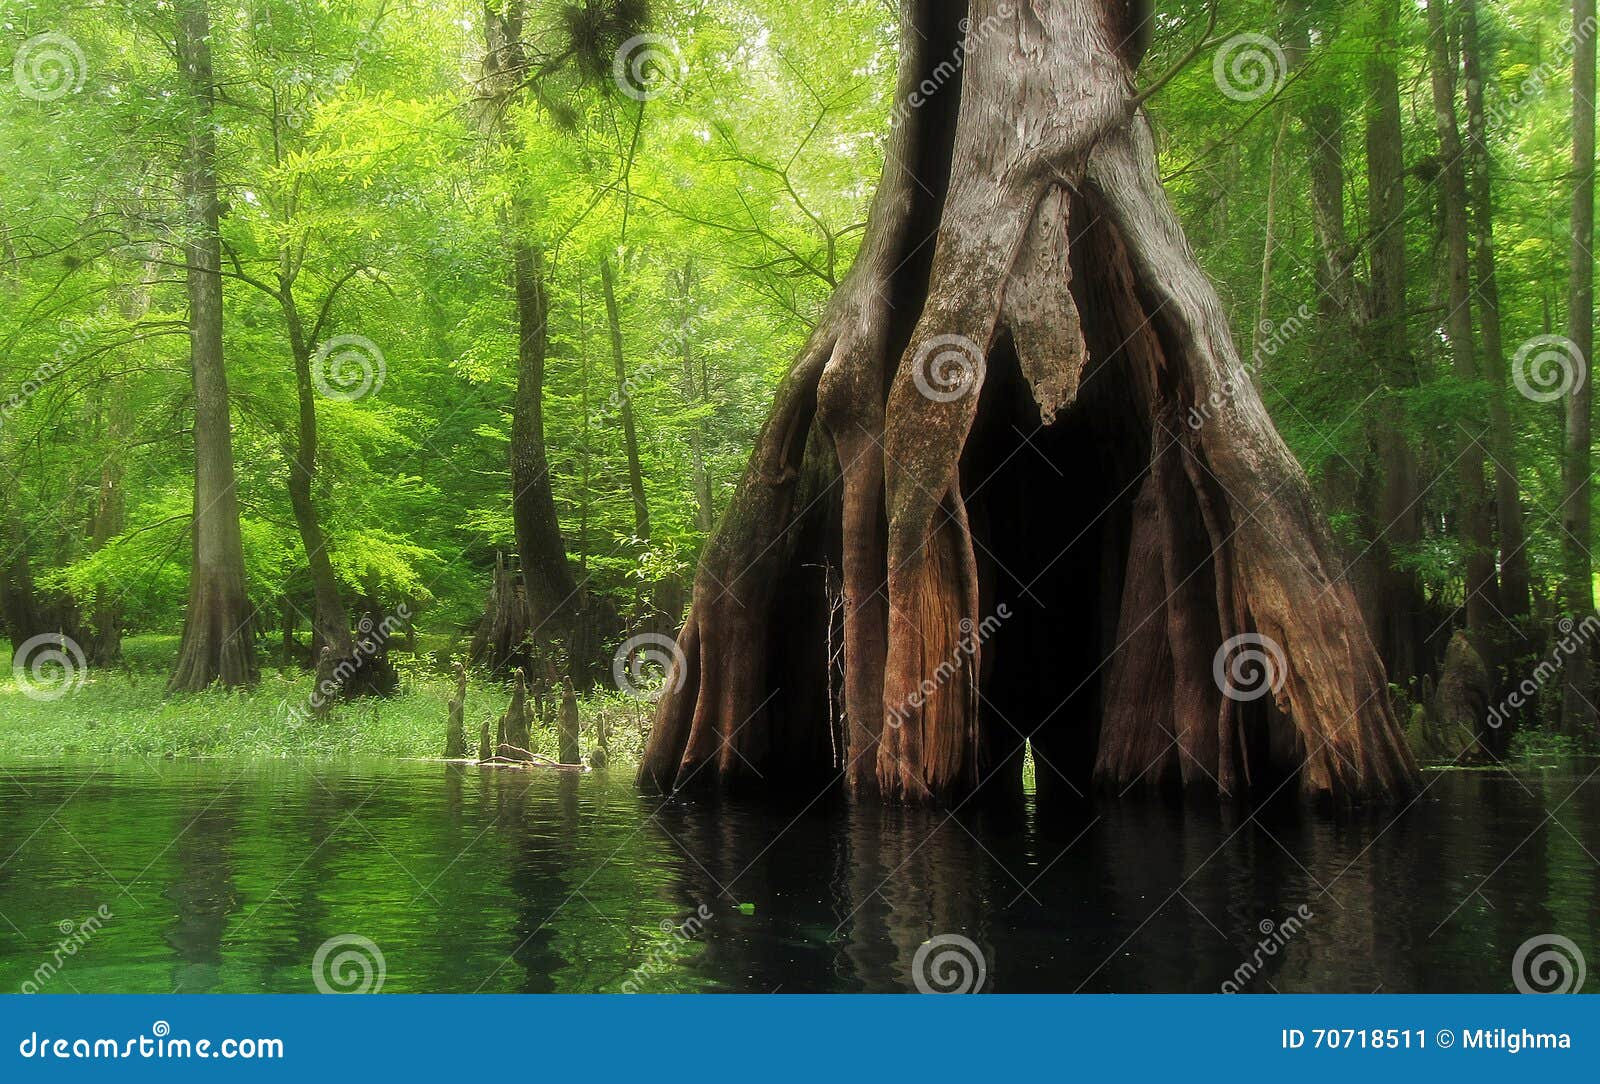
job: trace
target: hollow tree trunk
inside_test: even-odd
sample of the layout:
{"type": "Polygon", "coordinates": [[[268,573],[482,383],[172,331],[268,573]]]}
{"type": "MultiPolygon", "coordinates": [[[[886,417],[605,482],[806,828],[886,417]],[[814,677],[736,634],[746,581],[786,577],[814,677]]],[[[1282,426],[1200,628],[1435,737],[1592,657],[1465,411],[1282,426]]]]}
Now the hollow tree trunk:
{"type": "Polygon", "coordinates": [[[666,788],[843,778],[855,794],[957,801],[986,785],[1020,786],[1021,722],[1059,770],[1125,786],[1141,778],[1177,780],[1229,794],[1293,775],[1303,793],[1347,797],[1409,789],[1416,773],[1385,696],[1385,677],[1302,471],[1272,427],[1230,338],[1220,302],[1188,247],[1157,179],[1150,125],[1135,107],[1123,5],[1106,0],[1066,0],[1025,6],[979,0],[968,11],[923,0],[905,6],[899,95],[921,106],[900,111],[860,254],[780,388],[743,480],[703,558],[674,673],[659,704],[640,782],[666,788]],[[828,725],[827,594],[813,564],[843,565],[846,739],[835,757],[828,725]],[[1232,637],[1269,639],[1279,658],[1268,697],[1236,700],[1218,679],[1232,637]],[[965,55],[957,85],[948,58],[965,55]],[[1203,405],[1205,425],[1184,421],[1203,405]]]}
{"type": "Polygon", "coordinates": [[[184,195],[191,219],[184,249],[190,317],[190,360],[195,403],[195,478],[190,586],[178,662],[168,688],[174,691],[198,691],[217,681],[226,685],[252,684],[257,677],[251,613],[247,596],[231,435],[230,403],[223,355],[222,296],[215,135],[212,118],[215,93],[212,74],[207,0],[186,0],[178,6],[177,58],[193,109],[184,164],[184,195]]]}

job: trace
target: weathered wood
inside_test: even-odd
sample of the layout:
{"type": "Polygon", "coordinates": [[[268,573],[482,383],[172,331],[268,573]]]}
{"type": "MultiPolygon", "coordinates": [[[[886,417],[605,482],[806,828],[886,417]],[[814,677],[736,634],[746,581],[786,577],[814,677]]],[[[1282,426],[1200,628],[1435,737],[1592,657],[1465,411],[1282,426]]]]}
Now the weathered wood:
{"type": "Polygon", "coordinates": [[[571,680],[564,680],[562,686],[560,716],[558,734],[559,762],[568,765],[579,764],[581,760],[579,741],[579,730],[580,722],[577,701],[571,680]]]}
{"type": "Polygon", "coordinates": [[[1075,0],[1028,6],[976,0],[965,14],[924,0],[906,6],[897,121],[859,256],[782,385],[737,492],[703,558],[673,677],[660,701],[639,779],[648,786],[774,786],[841,776],[852,794],[956,802],[991,785],[1020,788],[1021,727],[1118,788],[1149,774],[1231,796],[1292,776],[1303,793],[1347,799],[1410,789],[1416,772],[1387,699],[1384,674],[1302,470],[1274,430],[1231,339],[1220,301],[1189,249],[1157,179],[1152,134],[1133,100],[1123,3],[1075,0]],[[846,740],[841,766],[827,719],[829,603],[808,564],[844,567],[846,740]],[[1242,636],[1271,641],[1283,660],[1264,699],[1241,702],[1215,677],[1229,643],[1242,636]],[[1048,683],[1024,663],[1048,643],[1048,683]],[[951,55],[962,56],[961,83],[945,86],[951,55]],[[1201,405],[1207,420],[1197,428],[1184,421],[1201,405]]]}
{"type": "Polygon", "coordinates": [[[465,758],[467,741],[464,720],[464,714],[467,686],[467,677],[465,668],[459,661],[454,664],[456,680],[456,690],[448,705],[448,721],[444,756],[448,759],[465,758]]]}

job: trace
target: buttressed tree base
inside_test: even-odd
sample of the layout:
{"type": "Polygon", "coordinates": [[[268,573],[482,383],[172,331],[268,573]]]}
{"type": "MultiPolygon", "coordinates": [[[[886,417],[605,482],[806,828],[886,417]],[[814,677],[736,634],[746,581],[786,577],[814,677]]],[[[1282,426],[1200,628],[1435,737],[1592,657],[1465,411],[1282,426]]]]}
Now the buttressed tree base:
{"type": "Polygon", "coordinates": [[[679,647],[683,655],[659,705],[640,780],[659,789],[750,784],[762,789],[841,776],[852,795],[957,802],[980,788],[1019,789],[1024,738],[1031,738],[1041,796],[1057,787],[1172,782],[1233,797],[1293,785],[1306,794],[1348,800],[1409,790],[1417,773],[1386,696],[1386,678],[1303,472],[1274,429],[1233,344],[1219,299],[1187,245],[1158,180],[1152,138],[1133,80],[1145,14],[1114,0],[974,0],[970,7],[918,0],[905,4],[895,126],[859,257],[783,382],[738,490],[702,561],[679,647]],[[1258,690],[1233,689],[1238,643],[1254,644],[1267,659],[1258,690]],[[830,660],[830,631],[844,644],[842,672],[830,660]]]}

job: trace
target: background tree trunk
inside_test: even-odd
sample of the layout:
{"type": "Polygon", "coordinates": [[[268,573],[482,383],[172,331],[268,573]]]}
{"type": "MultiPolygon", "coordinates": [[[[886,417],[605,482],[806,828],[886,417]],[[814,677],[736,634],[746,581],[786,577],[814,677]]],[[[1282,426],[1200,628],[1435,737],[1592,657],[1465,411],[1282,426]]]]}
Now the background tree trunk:
{"type": "Polygon", "coordinates": [[[601,277],[608,324],[609,336],[618,389],[619,409],[623,425],[625,450],[628,464],[629,489],[633,504],[636,535],[647,544],[650,538],[649,512],[643,483],[635,421],[627,373],[622,329],[616,296],[613,271],[608,257],[601,256],[601,277]]]}
{"type": "MultiPolygon", "coordinates": [[[[1427,0],[1432,97],[1439,143],[1440,222],[1446,255],[1446,312],[1444,323],[1455,376],[1465,384],[1480,380],[1473,339],[1464,154],[1456,114],[1453,65],[1445,0],[1427,0]]],[[[1476,648],[1492,669],[1500,659],[1498,617],[1500,611],[1490,519],[1491,506],[1484,479],[1483,427],[1474,418],[1456,432],[1458,493],[1457,512],[1465,555],[1466,622],[1476,648]]]]}
{"type": "Polygon", "coordinates": [[[1379,468],[1374,525],[1376,529],[1374,566],[1378,567],[1383,619],[1372,629],[1391,680],[1409,686],[1430,669],[1424,641],[1427,633],[1423,587],[1415,571],[1398,567],[1397,554],[1415,546],[1423,534],[1416,454],[1406,436],[1401,393],[1417,386],[1415,362],[1407,341],[1406,213],[1405,172],[1398,70],[1398,0],[1372,0],[1373,39],[1365,70],[1367,187],[1371,277],[1366,346],[1382,393],[1372,437],[1379,468]]]}
{"type": "Polygon", "coordinates": [[[1499,549],[1501,615],[1514,626],[1510,633],[1512,648],[1527,642],[1524,626],[1532,603],[1514,435],[1507,397],[1507,372],[1502,340],[1500,307],[1493,240],[1493,210],[1483,69],[1476,0],[1460,0],[1461,49],[1467,122],[1466,161],[1469,172],[1472,216],[1476,306],[1482,343],[1483,375],[1488,384],[1489,447],[1493,461],[1495,510],[1499,549]]]}
{"type": "Polygon", "coordinates": [[[640,781],[660,787],[763,785],[842,777],[854,793],[939,802],[1019,788],[1023,738],[1060,769],[1124,788],[1142,779],[1170,780],[1228,795],[1292,779],[1303,793],[1347,798],[1409,790],[1416,774],[1385,694],[1385,677],[1302,471],[1274,430],[1230,338],[1220,301],[1190,252],[1158,181],[1149,124],[1130,104],[1136,52],[1122,3],[1074,0],[1029,7],[977,0],[966,13],[922,0],[905,6],[899,92],[906,100],[938,71],[938,91],[899,115],[858,257],[783,383],[738,491],[703,559],[673,678],[660,702],[640,781]],[[844,568],[846,745],[835,757],[827,720],[829,599],[811,565],[844,568]],[[1273,661],[1259,694],[1235,696],[1233,652],[1245,637],[1273,661]],[[959,87],[947,71],[950,56],[962,56],[959,87]],[[1184,420],[1200,405],[1209,419],[1197,428],[1184,420]]]}
{"type": "Polygon", "coordinates": [[[177,57],[193,113],[183,170],[184,200],[189,210],[188,237],[184,246],[190,317],[190,361],[195,403],[194,443],[195,478],[190,585],[179,656],[169,688],[174,691],[198,691],[217,681],[225,685],[251,684],[258,678],[251,611],[247,597],[231,435],[231,414],[223,352],[221,257],[213,112],[215,92],[212,73],[208,0],[183,0],[178,4],[177,57]]]}
{"type": "MultiPolygon", "coordinates": [[[[1564,578],[1561,611],[1580,623],[1594,608],[1591,559],[1591,446],[1593,386],[1593,271],[1596,51],[1595,35],[1590,28],[1595,16],[1595,0],[1573,0],[1573,21],[1575,46],[1573,84],[1573,172],[1575,180],[1571,212],[1571,246],[1567,338],[1575,345],[1579,370],[1565,405],[1565,435],[1562,465],[1562,543],[1564,578]]],[[[1564,669],[1562,724],[1568,735],[1593,734],[1597,720],[1588,650],[1575,652],[1564,669]]]]}

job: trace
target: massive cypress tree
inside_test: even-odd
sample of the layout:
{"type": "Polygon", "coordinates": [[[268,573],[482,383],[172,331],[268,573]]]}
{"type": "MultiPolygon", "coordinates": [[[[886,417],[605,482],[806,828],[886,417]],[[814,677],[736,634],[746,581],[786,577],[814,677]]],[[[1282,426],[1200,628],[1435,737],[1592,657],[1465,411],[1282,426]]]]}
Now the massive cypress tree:
{"type": "Polygon", "coordinates": [[[1186,243],[1157,178],[1151,132],[1133,83],[1149,8],[1116,0],[975,0],[969,5],[907,0],[893,137],[859,256],[780,388],[744,478],[702,561],[674,675],[659,706],[640,780],[662,788],[843,776],[852,792],[912,800],[954,800],[982,786],[1018,784],[1024,734],[1053,773],[1120,784],[1167,778],[1229,794],[1295,776],[1303,793],[1345,798],[1408,788],[1416,774],[1385,694],[1385,676],[1302,470],[1274,430],[1231,339],[1221,304],[1186,243]],[[1242,636],[1273,663],[1258,696],[1231,686],[1242,636]],[[830,624],[841,623],[843,731],[831,729],[830,624]],[[834,604],[818,565],[842,568],[842,607],[834,604]]]}

